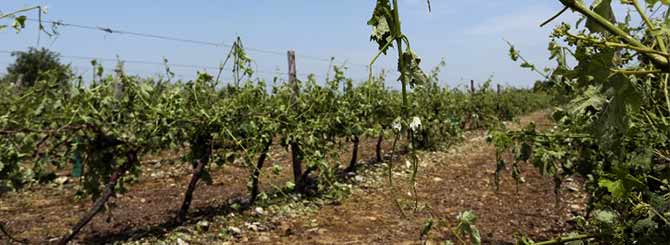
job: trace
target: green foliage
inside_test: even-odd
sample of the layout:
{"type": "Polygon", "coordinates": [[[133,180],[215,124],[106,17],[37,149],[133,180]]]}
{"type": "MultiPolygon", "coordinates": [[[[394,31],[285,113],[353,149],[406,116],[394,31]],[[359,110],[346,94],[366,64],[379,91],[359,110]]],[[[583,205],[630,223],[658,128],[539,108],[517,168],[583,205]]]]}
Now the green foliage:
{"type": "Polygon", "coordinates": [[[377,0],[376,6],[373,12],[373,15],[367,24],[373,27],[371,36],[371,40],[376,42],[379,46],[379,50],[385,54],[389,47],[392,46],[392,42],[401,34],[396,31],[398,30],[397,26],[399,25],[393,15],[393,11],[390,4],[389,0],[377,0]]]}
{"type": "MultiPolygon", "coordinates": [[[[22,13],[29,12],[37,9],[38,14],[40,17],[40,22],[39,31],[44,31],[41,22],[41,15],[47,13],[46,8],[39,6],[31,6],[33,7],[28,7],[21,9],[8,13],[4,13],[0,10],[0,21],[9,20],[12,22],[11,26],[17,33],[26,27],[25,23],[28,18],[24,15],[19,15],[22,13]]],[[[0,31],[10,26],[7,24],[0,24],[0,31]]],[[[46,33],[49,34],[51,33],[46,33]]]]}
{"type": "Polygon", "coordinates": [[[420,233],[420,238],[423,239],[426,237],[427,237],[428,233],[432,230],[434,223],[432,219],[430,219],[426,221],[423,226],[420,233]]]}
{"type": "MultiPolygon", "coordinates": [[[[235,45],[236,71],[242,72],[234,86],[220,86],[213,76],[200,72],[193,81],[166,82],[124,75],[121,64],[115,76],[104,76],[102,68],[95,60],[91,62],[96,71],[90,86],[71,86],[67,81],[72,78],[69,72],[60,72],[56,55],[44,50],[34,50],[21,56],[37,69],[13,69],[17,72],[36,75],[30,86],[20,89],[9,83],[0,85],[0,186],[4,189],[18,189],[23,186],[47,182],[57,171],[75,164],[72,159],[81,158],[82,168],[77,195],[95,198],[101,195],[104,185],[115,175],[124,175],[113,189],[120,192],[139,177],[140,166],[132,159],[165,150],[189,149],[183,163],[193,166],[204,163],[203,181],[211,183],[209,164],[214,163],[220,165],[240,162],[252,172],[257,169],[252,160],[274,139],[287,149],[291,144],[299,146],[299,158],[304,161],[308,169],[299,175],[315,175],[318,192],[341,191],[335,174],[340,163],[339,150],[343,141],[369,136],[381,136],[398,121],[397,139],[402,132],[409,135],[410,160],[413,164],[412,182],[416,177],[418,170],[417,150],[422,147],[447,146],[460,139],[465,120],[478,120],[477,125],[495,124],[502,113],[508,118],[541,107],[543,94],[535,94],[525,90],[507,89],[499,95],[491,90],[488,83],[475,93],[471,94],[458,90],[439,87],[437,69],[428,77],[420,68],[420,59],[409,47],[409,40],[401,33],[396,0],[392,10],[389,1],[379,1],[370,24],[374,26],[373,39],[386,48],[379,48],[383,54],[394,40],[399,52],[399,69],[401,73],[402,91],[394,91],[385,87],[383,74],[358,84],[345,76],[345,68],[335,67],[335,78],[320,85],[312,75],[306,81],[297,81],[297,89],[290,84],[279,84],[268,90],[264,81],[252,79],[251,59],[246,55],[240,41],[235,45]],[[116,172],[131,161],[132,165],[128,175],[116,172]],[[50,60],[49,65],[41,66],[42,60],[50,60]],[[529,103],[528,98],[539,103],[529,103]],[[526,98],[516,94],[528,94],[526,98]]],[[[474,224],[474,215],[467,213],[461,219],[460,229],[474,240],[480,240],[474,224]]],[[[288,183],[288,189],[297,189],[297,183],[288,183]]],[[[171,72],[165,61],[168,78],[171,72]]]]}
{"type": "Polygon", "coordinates": [[[32,87],[38,80],[47,79],[50,77],[55,77],[60,85],[64,86],[68,83],[72,73],[69,66],[61,63],[58,54],[44,48],[41,49],[31,48],[26,52],[15,52],[11,55],[16,57],[15,62],[7,67],[7,74],[5,78],[3,78],[4,81],[14,83],[18,86],[23,87],[32,87]]]}
{"type": "Polygon", "coordinates": [[[411,50],[407,50],[409,51],[403,53],[402,60],[406,67],[405,72],[402,76],[401,80],[408,82],[411,87],[416,87],[414,86],[420,85],[427,81],[426,74],[421,70],[420,65],[421,59],[411,50]]]}
{"type": "MultiPolygon", "coordinates": [[[[545,89],[568,93],[552,117],[556,123],[555,127],[545,132],[530,127],[520,131],[503,130],[490,133],[493,142],[499,142],[506,138],[512,139],[513,144],[495,144],[499,152],[511,151],[524,154],[515,154],[514,162],[531,162],[542,174],[554,177],[557,193],[563,178],[576,175],[584,177],[586,190],[590,196],[586,214],[578,220],[579,231],[587,234],[575,237],[580,240],[594,239],[612,244],[664,244],[669,238],[670,198],[670,160],[669,156],[670,134],[670,102],[667,85],[668,29],[668,1],[645,1],[646,5],[635,0],[619,2],[629,7],[643,20],[640,26],[633,25],[628,17],[622,22],[617,22],[612,10],[612,1],[594,1],[591,8],[587,7],[580,1],[561,1],[564,5],[582,14],[587,21],[585,26],[574,29],[566,24],[558,25],[553,32],[549,48],[558,65],[547,78],[549,85],[545,89]],[[572,66],[568,65],[566,54],[572,55],[577,64],[572,66]],[[664,13],[655,16],[652,12],[664,13]]],[[[518,58],[518,51],[514,51],[513,60],[518,58]]]]}
{"type": "Polygon", "coordinates": [[[476,227],[475,224],[477,217],[472,211],[465,211],[460,213],[457,217],[458,223],[454,230],[454,234],[463,242],[461,236],[465,235],[470,238],[471,244],[476,245],[481,244],[481,236],[479,231],[476,227]]]}

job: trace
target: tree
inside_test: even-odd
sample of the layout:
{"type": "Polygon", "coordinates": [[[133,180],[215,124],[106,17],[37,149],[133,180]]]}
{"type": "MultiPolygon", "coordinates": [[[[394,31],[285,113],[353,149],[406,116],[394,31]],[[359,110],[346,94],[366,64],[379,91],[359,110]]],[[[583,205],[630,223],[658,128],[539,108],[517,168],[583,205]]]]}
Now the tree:
{"type": "Polygon", "coordinates": [[[12,53],[16,58],[15,62],[7,68],[7,75],[4,77],[3,82],[7,82],[14,83],[21,87],[32,87],[38,80],[48,78],[57,79],[59,84],[63,85],[67,84],[68,79],[73,75],[69,63],[68,65],[60,63],[60,55],[47,49],[43,48],[41,49],[31,48],[26,52],[21,51],[12,53]]]}

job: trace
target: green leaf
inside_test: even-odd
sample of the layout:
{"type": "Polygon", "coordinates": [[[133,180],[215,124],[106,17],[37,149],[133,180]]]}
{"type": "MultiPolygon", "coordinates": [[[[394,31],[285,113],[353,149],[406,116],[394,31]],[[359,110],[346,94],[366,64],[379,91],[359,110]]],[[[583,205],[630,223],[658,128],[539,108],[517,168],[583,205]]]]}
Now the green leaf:
{"type": "Polygon", "coordinates": [[[658,229],[659,224],[654,221],[652,215],[648,217],[637,221],[633,226],[633,231],[636,233],[640,233],[653,232],[657,229],[658,229]]]}
{"type": "Polygon", "coordinates": [[[614,212],[603,210],[598,210],[594,211],[594,219],[598,221],[605,224],[614,224],[616,221],[617,216],[614,212]]]}
{"type": "Polygon", "coordinates": [[[607,116],[605,119],[605,127],[601,128],[607,130],[609,134],[613,133],[611,129],[616,129],[616,132],[621,133],[627,132],[630,126],[634,116],[639,110],[641,106],[641,101],[642,95],[634,88],[629,80],[621,76],[617,76],[610,79],[610,85],[605,92],[612,97],[607,109],[607,116]]]}
{"type": "MultiPolygon", "coordinates": [[[[413,87],[415,86],[424,84],[428,79],[428,78],[421,68],[420,69],[421,58],[419,57],[413,52],[410,50],[403,53],[402,57],[404,66],[405,64],[404,70],[406,74],[403,81],[405,81],[413,87]]],[[[399,69],[402,71],[403,69],[399,69]]]]}
{"type": "Polygon", "coordinates": [[[655,5],[656,3],[660,2],[665,5],[670,5],[670,0],[646,0],[646,2],[650,7],[655,5]]]}
{"type": "Polygon", "coordinates": [[[481,236],[479,231],[476,227],[472,226],[471,229],[470,236],[472,240],[471,241],[472,244],[476,245],[480,245],[481,243],[481,236]]]}
{"type": "Polygon", "coordinates": [[[377,42],[380,50],[385,54],[387,50],[391,45],[385,46],[390,43],[395,39],[396,35],[393,33],[395,29],[395,22],[393,18],[392,11],[389,0],[377,0],[376,6],[373,12],[373,16],[371,18],[367,23],[369,25],[373,28],[371,36],[370,35],[371,40],[377,42]],[[384,49],[384,47],[388,47],[384,49]]]}
{"type": "Polygon", "coordinates": [[[523,68],[527,68],[534,69],[535,67],[534,65],[527,62],[523,62],[520,66],[523,68]]]}
{"type": "Polygon", "coordinates": [[[295,184],[293,182],[289,181],[287,183],[286,181],[285,187],[289,190],[293,190],[295,188],[295,184]]]}
{"type": "Polygon", "coordinates": [[[424,225],[420,233],[421,238],[423,238],[428,235],[428,234],[431,230],[433,226],[433,220],[431,219],[429,219],[424,225]]]}
{"type": "Polygon", "coordinates": [[[459,214],[457,218],[459,221],[459,222],[467,225],[471,225],[475,223],[477,219],[476,213],[475,215],[474,212],[467,210],[469,211],[465,211],[459,214]]]}
{"type": "Polygon", "coordinates": [[[514,61],[518,61],[520,53],[517,51],[513,45],[508,45],[510,46],[509,51],[509,55],[513,62],[514,61]]]}
{"type": "Polygon", "coordinates": [[[272,168],[272,170],[273,174],[278,175],[281,173],[282,169],[281,165],[277,164],[274,164],[272,168]]]}
{"type": "MultiPolygon", "coordinates": [[[[595,0],[592,5],[593,11],[613,23],[617,22],[616,21],[615,16],[611,6],[611,0],[595,0]]],[[[586,23],[586,27],[593,33],[607,33],[607,30],[601,25],[594,20],[589,18],[586,23]]]]}
{"type": "Polygon", "coordinates": [[[25,22],[27,18],[26,16],[19,16],[15,18],[13,23],[12,26],[17,32],[24,28],[25,28],[25,22]]]}
{"type": "Polygon", "coordinates": [[[582,95],[578,96],[573,100],[570,103],[568,107],[571,114],[584,114],[589,107],[594,109],[599,110],[603,107],[606,102],[606,98],[600,91],[600,87],[593,86],[589,86],[583,93],[582,95]]]}
{"type": "Polygon", "coordinates": [[[585,86],[593,84],[594,81],[601,83],[608,81],[612,74],[610,68],[616,68],[614,61],[616,50],[609,48],[605,48],[595,51],[581,47],[575,51],[575,57],[579,63],[571,73],[567,74],[568,77],[578,79],[580,86],[585,86]]]}
{"type": "Polygon", "coordinates": [[[601,187],[607,188],[607,190],[611,193],[613,198],[618,199],[622,199],[625,195],[627,193],[626,189],[622,180],[610,181],[612,180],[604,179],[604,178],[599,180],[598,185],[601,187]]]}
{"type": "Polygon", "coordinates": [[[472,211],[464,211],[457,216],[457,220],[460,222],[457,228],[461,233],[467,234],[470,236],[472,244],[478,245],[481,244],[481,237],[479,231],[475,226],[475,224],[477,217],[472,211]]]}

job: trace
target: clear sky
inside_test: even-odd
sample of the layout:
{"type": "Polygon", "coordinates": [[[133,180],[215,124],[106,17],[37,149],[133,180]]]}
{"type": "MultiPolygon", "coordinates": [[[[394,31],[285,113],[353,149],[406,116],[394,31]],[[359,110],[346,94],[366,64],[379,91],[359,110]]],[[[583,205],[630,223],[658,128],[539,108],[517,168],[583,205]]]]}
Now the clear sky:
{"type": "MultiPolygon", "coordinates": [[[[3,0],[0,10],[4,12],[32,5],[41,5],[49,7],[45,19],[125,30],[216,42],[232,43],[239,34],[246,47],[283,52],[294,48],[298,55],[327,58],[334,56],[337,62],[350,64],[349,75],[357,80],[367,77],[366,68],[360,64],[367,64],[376,52],[376,44],[369,41],[370,29],[366,24],[376,1],[372,0],[238,0],[206,1],[202,0],[180,1],[173,0],[157,1],[118,0],[112,1],[53,0],[31,1],[3,0]]],[[[464,84],[471,79],[480,82],[492,76],[495,82],[517,86],[529,86],[540,77],[520,68],[507,57],[508,46],[503,39],[513,42],[526,58],[541,66],[551,66],[546,49],[551,27],[540,28],[539,24],[561,9],[562,5],[556,0],[432,0],[432,13],[428,13],[425,0],[400,0],[403,29],[412,42],[412,47],[423,59],[422,66],[427,72],[444,57],[447,65],[442,74],[443,81],[450,86],[464,84]]],[[[216,67],[225,58],[228,48],[180,43],[62,27],[58,36],[50,39],[42,35],[40,45],[69,56],[88,56],[106,58],[120,57],[129,60],[143,60],[161,62],[164,56],[174,63],[216,67]]],[[[17,35],[11,28],[0,32],[1,50],[22,50],[38,44],[35,23],[29,23],[28,29],[17,35]]],[[[287,72],[286,55],[274,55],[249,51],[263,77],[269,79],[274,71],[287,72]]],[[[314,73],[323,78],[328,70],[328,62],[297,58],[298,73],[314,73]]],[[[125,64],[128,72],[146,75],[162,73],[163,67],[155,65],[125,64]]],[[[90,61],[62,58],[86,77],[91,74],[90,61]]],[[[395,69],[395,56],[382,57],[376,68],[395,69]]],[[[174,68],[179,78],[191,79],[197,68],[174,68]]],[[[13,60],[9,55],[0,53],[0,69],[4,71],[7,64],[13,60]]],[[[552,24],[564,21],[574,24],[575,14],[568,12],[552,24]]],[[[105,62],[107,69],[113,68],[115,62],[105,62]]],[[[231,78],[229,69],[222,77],[231,78]]]]}

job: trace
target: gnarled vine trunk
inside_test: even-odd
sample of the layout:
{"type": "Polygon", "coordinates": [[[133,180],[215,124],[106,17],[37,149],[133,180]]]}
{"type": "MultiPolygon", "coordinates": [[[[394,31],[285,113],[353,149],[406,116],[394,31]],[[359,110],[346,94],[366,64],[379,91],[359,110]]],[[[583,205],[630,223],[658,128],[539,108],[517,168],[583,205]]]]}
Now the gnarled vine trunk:
{"type": "Polygon", "coordinates": [[[349,165],[345,171],[348,172],[352,172],[356,171],[358,158],[358,152],[360,141],[360,140],[359,136],[354,136],[353,141],[352,155],[351,160],[349,165]]]}
{"type": "Polygon", "coordinates": [[[294,174],[295,190],[298,192],[302,192],[304,189],[302,166],[302,153],[300,150],[299,144],[295,142],[293,142],[290,146],[291,150],[292,162],[293,176],[294,174]]]}
{"type": "Polygon", "coordinates": [[[193,171],[192,177],[190,181],[187,189],[180,209],[177,214],[176,219],[176,223],[180,224],[184,222],[192,201],[193,193],[194,192],[198,182],[202,175],[206,167],[209,162],[211,154],[211,142],[212,140],[210,135],[200,135],[194,140],[191,145],[191,156],[195,164],[193,171]]]}
{"type": "Polygon", "coordinates": [[[376,162],[381,162],[383,161],[382,150],[382,145],[384,137],[384,133],[382,128],[382,132],[379,134],[376,145],[376,162]]]}
{"type": "Polygon", "coordinates": [[[253,172],[252,177],[252,182],[250,198],[249,203],[250,205],[254,203],[256,200],[259,193],[259,179],[261,172],[261,170],[267,157],[270,147],[272,144],[272,139],[270,139],[264,146],[260,155],[257,161],[256,166],[253,172]]]}
{"type": "Polygon", "coordinates": [[[61,239],[58,244],[64,245],[71,241],[81,230],[81,229],[91,221],[93,217],[99,213],[114,192],[115,187],[122,176],[134,165],[138,163],[137,151],[133,150],[129,150],[126,154],[127,159],[112,175],[109,180],[104,189],[102,194],[95,202],[93,206],[89,212],[84,215],[76,225],[72,228],[70,233],[61,239]]]}

